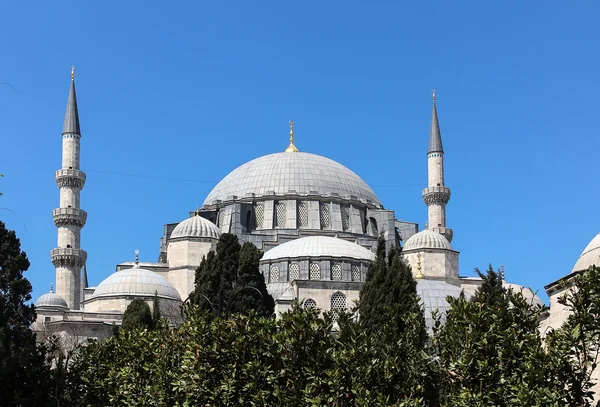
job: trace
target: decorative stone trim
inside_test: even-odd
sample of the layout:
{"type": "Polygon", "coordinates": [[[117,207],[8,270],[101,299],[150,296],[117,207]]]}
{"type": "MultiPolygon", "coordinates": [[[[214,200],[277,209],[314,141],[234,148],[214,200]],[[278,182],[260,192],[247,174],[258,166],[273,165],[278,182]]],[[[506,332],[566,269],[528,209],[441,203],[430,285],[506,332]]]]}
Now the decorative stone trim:
{"type": "Polygon", "coordinates": [[[87,259],[87,254],[84,250],[80,249],[66,248],[56,248],[51,250],[51,260],[54,266],[57,267],[67,265],[71,265],[79,267],[82,267],[85,263],[87,259]]]}
{"type": "Polygon", "coordinates": [[[427,205],[434,204],[447,204],[450,198],[451,192],[450,194],[450,189],[444,186],[435,186],[433,187],[428,187],[422,190],[422,194],[424,201],[427,205]]]}
{"type": "Polygon", "coordinates": [[[77,188],[82,189],[85,184],[86,180],[86,175],[83,171],[72,169],[61,169],[57,170],[55,176],[56,182],[59,188],[66,187],[73,187],[77,188]]]}
{"type": "Polygon", "coordinates": [[[71,208],[55,208],[52,212],[54,222],[57,227],[65,225],[75,225],[81,227],[85,225],[87,217],[87,213],[81,209],[71,208]]]}

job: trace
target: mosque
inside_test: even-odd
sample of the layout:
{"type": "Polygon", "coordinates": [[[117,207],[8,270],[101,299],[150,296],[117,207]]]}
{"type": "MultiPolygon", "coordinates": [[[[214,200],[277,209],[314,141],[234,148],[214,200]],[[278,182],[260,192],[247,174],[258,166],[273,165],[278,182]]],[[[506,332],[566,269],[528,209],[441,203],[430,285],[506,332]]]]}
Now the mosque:
{"type": "MultiPolygon", "coordinates": [[[[78,340],[111,336],[114,326],[120,325],[125,308],[133,299],[140,298],[150,303],[156,294],[160,300],[163,314],[176,324],[180,315],[180,306],[194,288],[194,274],[203,256],[215,248],[221,233],[233,233],[243,242],[251,242],[264,252],[259,266],[276,304],[276,314],[283,312],[296,300],[303,300],[305,305],[327,310],[350,307],[357,298],[380,235],[384,236],[388,248],[401,246],[404,259],[411,265],[429,325],[432,311],[438,308],[443,314],[448,306],[446,296],[471,295],[482,282],[478,277],[462,277],[459,272],[459,253],[452,245],[453,230],[446,225],[446,207],[452,194],[444,180],[444,154],[434,91],[427,159],[428,182],[421,194],[428,211],[427,227],[421,231],[416,223],[399,220],[393,210],[386,209],[373,190],[355,173],[345,166],[326,157],[299,151],[295,144],[293,122],[290,121],[289,146],[283,151],[258,157],[234,169],[213,188],[200,208],[177,224],[165,224],[157,262],[125,262],[116,265],[116,271],[95,287],[88,286],[86,263],[87,254],[80,246],[81,231],[88,215],[80,206],[80,195],[86,181],[86,175],[80,168],[80,150],[81,134],[73,71],[62,136],[62,166],[55,174],[61,204],[51,212],[58,231],[58,245],[49,253],[56,270],[56,286],[36,301],[37,318],[33,328],[39,333],[51,333],[78,340]]],[[[593,263],[600,256],[600,234],[577,262],[577,269],[593,263]]],[[[545,324],[560,322],[561,315],[552,316],[557,303],[553,299],[558,283],[547,286],[552,308],[545,324]]],[[[505,283],[510,287],[520,290],[535,303],[544,304],[533,292],[518,285],[505,283]]]]}

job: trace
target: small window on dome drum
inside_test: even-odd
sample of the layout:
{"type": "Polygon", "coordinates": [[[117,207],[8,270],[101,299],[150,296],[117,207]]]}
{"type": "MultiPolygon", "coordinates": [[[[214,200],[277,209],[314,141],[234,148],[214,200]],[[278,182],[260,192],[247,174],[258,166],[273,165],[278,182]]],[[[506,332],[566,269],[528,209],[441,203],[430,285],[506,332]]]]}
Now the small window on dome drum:
{"type": "Polygon", "coordinates": [[[276,202],[275,205],[275,216],[276,214],[275,221],[275,226],[278,227],[285,227],[286,223],[286,207],[284,202],[276,202]]]}
{"type": "Polygon", "coordinates": [[[297,211],[298,227],[307,227],[308,225],[308,205],[306,201],[300,201],[298,202],[297,211]]]}
{"type": "Polygon", "coordinates": [[[360,267],[356,265],[352,265],[351,270],[351,275],[352,281],[361,281],[361,276],[360,267]]]}
{"type": "Polygon", "coordinates": [[[320,217],[321,229],[328,229],[330,226],[329,206],[325,203],[320,203],[320,209],[319,207],[320,217]]]}
{"type": "Polygon", "coordinates": [[[299,267],[298,263],[291,263],[289,266],[289,281],[293,281],[299,279],[299,267]]]}
{"type": "Polygon", "coordinates": [[[331,269],[331,279],[334,280],[341,280],[342,278],[342,270],[341,263],[333,263],[331,269]]]}
{"type": "Polygon", "coordinates": [[[311,263],[310,266],[310,279],[313,280],[317,280],[321,279],[320,267],[318,263],[311,263]]]}
{"type": "Polygon", "coordinates": [[[256,226],[259,230],[263,227],[264,213],[264,207],[262,203],[255,205],[255,212],[256,226]]]}
{"type": "Polygon", "coordinates": [[[272,265],[270,269],[269,278],[269,283],[272,283],[279,282],[279,267],[275,265],[272,265]]]}
{"type": "Polygon", "coordinates": [[[342,230],[346,231],[350,229],[350,209],[348,205],[342,205],[340,208],[341,212],[342,230]]]}

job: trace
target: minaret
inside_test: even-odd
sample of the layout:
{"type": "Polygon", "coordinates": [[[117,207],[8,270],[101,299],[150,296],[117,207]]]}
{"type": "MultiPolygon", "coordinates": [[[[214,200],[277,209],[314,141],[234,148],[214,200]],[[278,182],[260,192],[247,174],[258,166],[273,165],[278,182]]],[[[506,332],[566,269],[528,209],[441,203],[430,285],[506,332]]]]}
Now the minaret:
{"type": "Polygon", "coordinates": [[[80,140],[81,136],[74,80],[74,68],[72,67],[70,88],[62,135],[62,168],[57,171],[55,177],[60,193],[60,207],[53,210],[53,220],[58,229],[58,242],[57,247],[51,251],[51,259],[56,269],[56,293],[64,299],[71,310],[80,309],[81,297],[81,270],[87,259],[87,253],[80,248],[80,240],[81,228],[85,225],[87,213],[80,209],[80,193],[85,183],[86,177],[85,173],[80,170],[80,140]]]}
{"type": "Polygon", "coordinates": [[[422,193],[424,201],[428,207],[428,229],[436,231],[443,235],[451,242],[453,234],[452,229],[446,227],[446,205],[450,198],[450,189],[444,185],[444,155],[438,118],[436,104],[436,93],[434,89],[432,97],[433,101],[432,115],[428,153],[428,187],[424,189],[422,193]]]}

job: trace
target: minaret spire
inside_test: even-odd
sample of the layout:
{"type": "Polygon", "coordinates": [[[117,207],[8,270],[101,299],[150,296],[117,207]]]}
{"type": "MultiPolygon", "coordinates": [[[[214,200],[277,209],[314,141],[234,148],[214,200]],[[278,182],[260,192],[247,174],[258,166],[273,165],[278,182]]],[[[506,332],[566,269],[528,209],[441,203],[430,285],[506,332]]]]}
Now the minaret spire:
{"type": "MultiPolygon", "coordinates": [[[[82,281],[81,270],[87,260],[87,253],[80,248],[81,229],[86,223],[87,213],[80,209],[80,193],[85,183],[86,177],[85,173],[80,170],[80,141],[81,137],[74,79],[74,68],[71,67],[71,82],[62,136],[62,167],[54,174],[60,193],[60,207],[53,210],[53,220],[58,229],[58,243],[56,248],[51,251],[51,259],[56,269],[56,293],[66,301],[69,308],[73,310],[79,309],[82,298],[82,281]]],[[[84,285],[87,285],[87,272],[84,276],[84,285]]]]}
{"type": "Polygon", "coordinates": [[[428,153],[438,152],[443,154],[443,149],[437,111],[436,104],[436,92],[435,88],[432,92],[432,98],[433,102],[432,111],[432,115],[430,132],[428,153]]]}
{"type": "Polygon", "coordinates": [[[451,242],[453,235],[452,229],[446,227],[446,205],[449,201],[450,197],[450,189],[445,186],[444,181],[444,155],[436,103],[436,90],[434,89],[432,93],[432,99],[433,105],[428,150],[428,187],[424,189],[422,193],[424,201],[428,207],[428,215],[427,228],[439,232],[451,242]]]}
{"type": "Polygon", "coordinates": [[[80,135],[80,128],[78,111],[74,77],[74,65],[71,68],[71,82],[70,89],[65,116],[63,127],[63,134],[68,133],[76,134],[80,135]]]}

